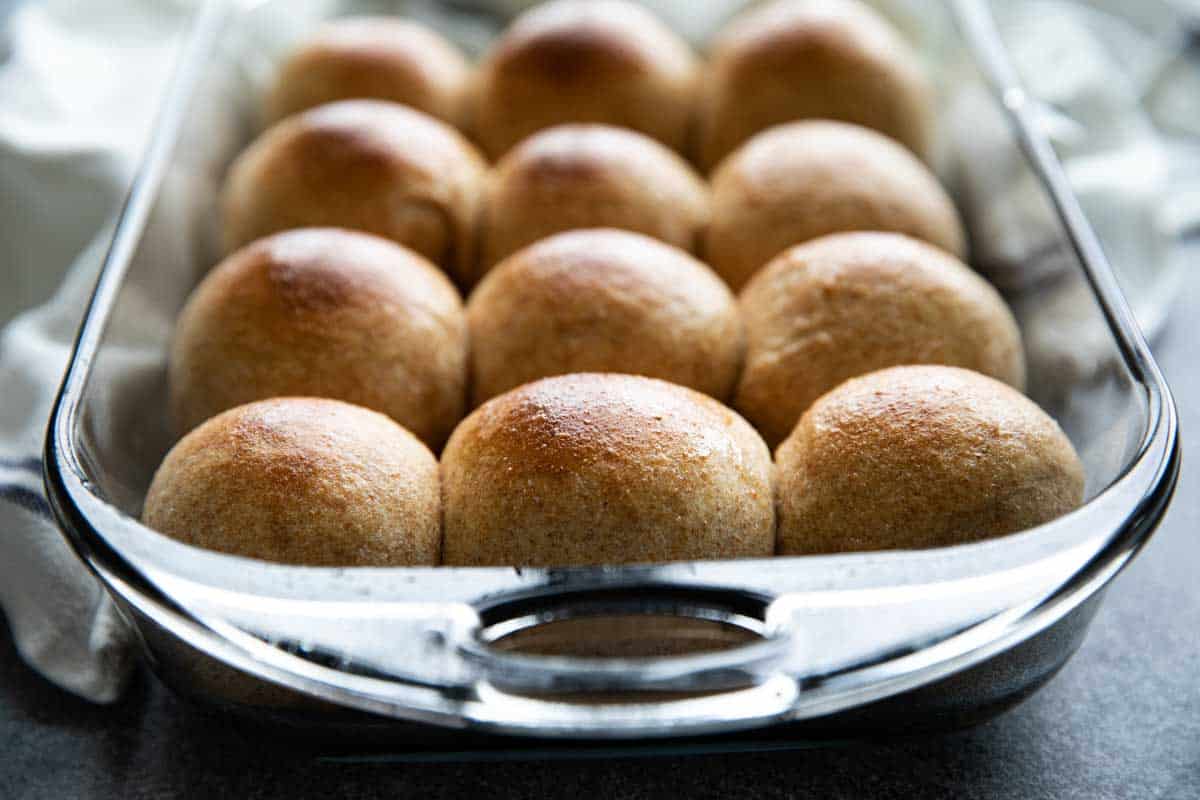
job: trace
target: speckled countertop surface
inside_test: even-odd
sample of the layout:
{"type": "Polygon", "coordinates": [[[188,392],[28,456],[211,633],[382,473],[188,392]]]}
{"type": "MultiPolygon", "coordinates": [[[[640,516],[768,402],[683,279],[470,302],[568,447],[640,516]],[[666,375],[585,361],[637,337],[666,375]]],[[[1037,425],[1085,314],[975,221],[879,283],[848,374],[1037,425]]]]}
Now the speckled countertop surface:
{"type": "Polygon", "coordinates": [[[1188,276],[1169,327],[1155,346],[1181,409],[1186,462],[1174,504],[1151,545],[1115,583],[1081,651],[1047,687],[1013,711],[969,731],[923,738],[818,749],[734,753],[637,757],[610,753],[586,757],[538,754],[521,760],[443,759],[391,757],[350,761],[317,758],[199,713],[143,674],[120,704],[105,709],[88,705],[52,687],[19,663],[6,630],[0,627],[0,798],[315,797],[643,797],[658,796],[976,798],[1200,798],[1200,588],[1200,474],[1190,462],[1200,457],[1200,363],[1194,351],[1200,328],[1200,272],[1188,276]]]}

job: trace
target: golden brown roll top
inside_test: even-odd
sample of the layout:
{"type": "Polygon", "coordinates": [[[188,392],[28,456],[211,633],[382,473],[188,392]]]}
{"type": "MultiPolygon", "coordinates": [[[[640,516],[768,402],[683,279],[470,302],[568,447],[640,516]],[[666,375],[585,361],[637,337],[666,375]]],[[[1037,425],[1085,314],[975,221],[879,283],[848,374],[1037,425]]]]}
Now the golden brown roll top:
{"type": "Polygon", "coordinates": [[[879,13],[855,0],[778,0],[754,8],[736,18],[714,41],[700,101],[700,162],[708,170],[752,136],[775,125],[799,119],[823,118],[863,125],[895,139],[921,157],[928,157],[933,133],[933,92],[915,52],[879,13]]]}
{"type": "Polygon", "coordinates": [[[473,264],[476,216],[486,165],[470,143],[451,127],[423,113],[397,104],[370,100],[351,100],[329,104],[289,117],[265,132],[235,160],[227,177],[222,200],[225,241],[230,250],[271,233],[299,227],[330,226],[366,231],[403,244],[455,274],[466,270],[473,264]]]}
{"type": "Polygon", "coordinates": [[[263,238],[229,256],[199,284],[179,317],[169,359],[169,400],[178,431],[185,432],[218,413],[250,401],[285,395],[321,396],[339,399],[380,411],[408,428],[432,448],[440,447],[462,416],[466,399],[467,333],[461,299],[444,275],[424,258],[388,240],[358,232],[336,229],[299,229],[263,238]]]}
{"type": "Polygon", "coordinates": [[[527,11],[511,25],[479,67],[473,88],[471,130],[486,152],[494,159],[534,132],[563,122],[596,122],[635,129],[682,153],[686,147],[692,118],[698,66],[689,46],[644,8],[623,0],[554,0],[527,11]]]}
{"type": "Polygon", "coordinates": [[[567,565],[767,556],[774,551],[770,453],[747,422],[711,398],[676,385],[643,377],[606,374],[574,374],[536,381],[491,400],[468,417],[453,434],[442,457],[445,528],[444,562],[461,565],[567,565]]]}
{"type": "Polygon", "coordinates": [[[383,415],[334,400],[306,398],[279,398],[237,407],[211,419],[184,437],[168,454],[151,481],[142,520],[149,527],[188,544],[230,554],[290,564],[321,566],[389,566],[437,564],[440,546],[440,506],[438,464],[423,443],[383,415]]]}
{"type": "Polygon", "coordinates": [[[995,289],[967,266],[938,248],[899,234],[868,232],[834,234],[788,249],[755,276],[740,294],[739,303],[747,333],[746,359],[734,400],[734,406],[752,422],[772,447],[785,439],[810,403],[848,378],[887,367],[905,364],[944,364],[968,368],[991,376],[1022,390],[1026,370],[1020,334],[1013,316],[995,289]]]}
{"type": "Polygon", "coordinates": [[[947,366],[905,366],[879,371],[848,381],[817,400],[776,454],[780,553],[787,555],[949,546],[1008,534],[1046,523],[1078,507],[1083,500],[1084,474],[1078,456],[1058,425],[1033,402],[1009,386],[975,372],[947,366]]]}
{"type": "Polygon", "coordinates": [[[711,266],[737,290],[760,268],[789,246],[835,232],[879,230],[906,234],[931,243],[962,258],[966,250],[965,234],[955,206],[933,174],[912,154],[888,138],[865,128],[838,122],[812,121],[780,125],[755,136],[723,163],[712,178],[712,219],[706,240],[705,254],[711,266]]]}
{"type": "Polygon", "coordinates": [[[735,299],[721,280],[703,264],[681,250],[639,234],[612,229],[587,229],[558,234],[537,242],[509,257],[488,274],[469,298],[467,315],[472,343],[472,388],[476,404],[537,378],[576,372],[616,372],[638,374],[672,381],[723,400],[729,398],[740,364],[744,338],[735,299]]]}
{"type": "Polygon", "coordinates": [[[401,103],[455,125],[462,121],[470,67],[461,53],[443,37],[420,23],[393,17],[354,17],[335,20],[322,25],[283,62],[265,102],[267,121],[274,122],[292,114],[335,101],[367,98],[401,103]]]}
{"type": "Polygon", "coordinates": [[[692,252],[708,222],[708,193],[706,185],[682,158],[651,139],[632,131],[601,125],[561,125],[538,133],[521,143],[496,165],[489,179],[481,225],[483,271],[523,247],[553,233],[578,228],[611,227],[639,232],[692,252]]]}

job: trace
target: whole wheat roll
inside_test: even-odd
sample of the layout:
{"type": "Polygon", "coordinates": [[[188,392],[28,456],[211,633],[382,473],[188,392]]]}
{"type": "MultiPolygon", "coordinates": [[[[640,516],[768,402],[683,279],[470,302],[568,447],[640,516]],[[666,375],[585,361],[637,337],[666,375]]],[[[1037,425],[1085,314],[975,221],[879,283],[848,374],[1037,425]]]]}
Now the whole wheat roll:
{"type": "Polygon", "coordinates": [[[426,114],[388,101],[348,100],[324,105],[289,117],[264,132],[232,163],[222,193],[222,218],[226,250],[232,250],[268,234],[299,227],[328,226],[365,231],[403,244],[457,276],[474,265],[476,217],[487,166],[472,145],[450,126],[426,114]]]}
{"type": "Polygon", "coordinates": [[[264,101],[265,117],[273,123],[293,114],[335,101],[366,98],[401,103],[457,126],[463,119],[470,67],[462,53],[437,32],[415,21],[391,17],[362,17],[339,18],[321,25],[284,60],[264,101]]]}
{"type": "Polygon", "coordinates": [[[480,64],[472,85],[470,130],[493,160],[534,132],[560,123],[579,122],[601,123],[635,129],[682,153],[689,144],[699,66],[688,45],[645,8],[625,0],[555,0],[530,8],[513,22],[480,64]]]}
{"type": "Polygon", "coordinates": [[[473,347],[471,381],[475,405],[534,379],[575,372],[622,372],[669,380],[725,401],[730,396],[739,371],[743,347],[742,325],[735,299],[721,280],[705,265],[679,249],[636,233],[612,229],[585,229],[557,234],[516,252],[492,270],[471,294],[466,313],[473,347]]]}
{"type": "Polygon", "coordinates": [[[1082,464],[1059,425],[1033,402],[1008,385],[968,370],[944,366],[902,366],[874,372],[845,382],[816,401],[776,453],[780,553],[787,555],[939,547],[973,542],[1021,531],[1051,521],[1081,505],[1085,482],[1082,464]]]}
{"type": "Polygon", "coordinates": [[[882,16],[858,0],[779,0],[754,7],[736,18],[714,39],[700,100],[700,163],[709,170],[753,135],[776,125],[800,119],[831,119],[865,126],[895,139],[922,158],[929,158],[934,132],[934,93],[916,52],[882,16]]]}
{"type": "Polygon", "coordinates": [[[829,121],[806,121],[781,125],[756,135],[723,162],[712,178],[712,216],[703,252],[711,265],[735,290],[741,288],[757,270],[788,247],[832,232],[874,230],[901,233],[927,241],[963,259],[967,240],[955,205],[935,177],[914,155],[889,138],[861,126],[829,121]]]}
{"type": "Polygon", "coordinates": [[[147,526],[184,543],[229,554],[282,563],[316,566],[393,566],[437,564],[440,550],[440,500],[438,464],[431,452],[409,432],[381,414],[334,400],[310,398],[276,398],[237,407],[209,420],[185,436],[169,452],[153,477],[141,519],[147,526]]]}
{"type": "Polygon", "coordinates": [[[974,369],[1023,390],[1025,365],[1021,335],[1014,317],[997,291],[977,273],[944,251],[901,234],[866,232],[834,234],[788,249],[755,276],[738,297],[747,333],[746,357],[733,405],[752,422],[772,447],[787,437],[804,411],[820,396],[849,378],[883,368],[905,364],[944,364],[974,369]]]}
{"type": "Polygon", "coordinates": [[[461,297],[443,273],[421,256],[389,240],[354,231],[316,228],[287,231],[260,239],[229,256],[206,276],[189,298],[177,322],[168,360],[168,397],[176,429],[183,433],[223,410],[255,400],[288,395],[331,397],[383,412],[410,430],[432,448],[440,448],[463,415],[466,398],[468,334],[461,297]]]}
{"type": "Polygon", "coordinates": [[[752,428],[732,411],[707,396],[667,382],[637,376],[589,373],[553,377],[530,383],[483,404],[455,430],[442,456],[445,564],[466,565],[553,565],[604,564],[769,556],[774,548],[774,509],[771,494],[771,466],[768,449],[752,428]]]}
{"type": "Polygon", "coordinates": [[[708,185],[679,156],[653,140],[635,132],[606,125],[569,125],[554,126],[531,136],[503,157],[489,176],[481,219],[481,274],[496,263],[525,246],[554,233],[579,228],[611,227],[639,232],[694,253],[709,219],[708,185]]]}

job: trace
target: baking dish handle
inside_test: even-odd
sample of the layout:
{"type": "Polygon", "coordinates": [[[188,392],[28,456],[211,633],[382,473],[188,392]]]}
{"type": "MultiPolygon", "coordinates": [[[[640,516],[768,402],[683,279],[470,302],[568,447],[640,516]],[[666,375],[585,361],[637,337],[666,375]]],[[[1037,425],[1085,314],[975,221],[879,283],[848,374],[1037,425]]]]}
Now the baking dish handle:
{"type": "MultiPolygon", "coordinates": [[[[426,608],[424,614],[394,617],[390,608],[374,618],[374,658],[362,659],[362,631],[325,617],[319,652],[306,647],[289,634],[271,637],[262,627],[245,628],[229,619],[228,608],[164,607],[161,597],[152,599],[120,575],[100,567],[100,575],[115,592],[157,624],[167,627],[176,637],[245,673],[321,700],[385,716],[523,736],[611,739],[697,735],[758,727],[784,718],[795,711],[801,692],[800,682],[783,668],[798,643],[785,631],[770,631],[757,643],[714,653],[650,659],[590,659],[525,656],[501,650],[488,641],[488,614],[461,603],[426,608]],[[613,701],[612,693],[639,693],[613,701]],[[354,639],[357,646],[345,649],[337,645],[354,639]],[[324,656],[354,653],[344,660],[324,656]],[[397,646],[404,657],[395,662],[397,646]]],[[[733,589],[658,586],[655,591],[673,591],[686,612],[701,610],[719,614],[745,600],[745,594],[733,589]],[[706,603],[696,606],[697,592],[706,603]],[[716,606],[718,596],[729,602],[716,606]]],[[[311,631],[311,619],[300,606],[288,604],[295,613],[284,627],[311,631]]],[[[626,586],[621,593],[632,602],[638,596],[626,586]]]]}
{"type": "Polygon", "coordinates": [[[478,701],[471,715],[473,720],[490,731],[521,735],[591,739],[619,739],[691,736],[757,728],[787,719],[800,698],[800,685],[792,678],[780,672],[753,686],[693,697],[648,701],[634,698],[626,702],[604,703],[582,703],[512,694],[485,683],[477,687],[478,701]]]}
{"type": "Polygon", "coordinates": [[[789,626],[774,624],[768,613],[773,599],[754,592],[711,585],[599,583],[566,589],[551,585],[503,595],[475,607],[479,622],[457,644],[456,649],[490,687],[527,694],[631,692],[705,692],[743,689],[779,672],[795,644],[789,626]],[[571,632],[550,637],[550,653],[545,652],[546,640],[531,649],[527,643],[519,651],[505,645],[528,633],[538,634],[562,625],[575,625],[571,632]],[[687,624],[703,624],[706,631],[726,633],[723,637],[704,638],[700,647],[686,635],[687,624]],[[632,657],[618,657],[613,653],[631,640],[637,641],[632,657]],[[577,652],[580,645],[593,652],[604,652],[604,657],[588,657],[577,652]],[[649,626],[647,620],[665,621],[665,625],[649,626]],[[567,644],[569,656],[554,646],[567,644]]]}

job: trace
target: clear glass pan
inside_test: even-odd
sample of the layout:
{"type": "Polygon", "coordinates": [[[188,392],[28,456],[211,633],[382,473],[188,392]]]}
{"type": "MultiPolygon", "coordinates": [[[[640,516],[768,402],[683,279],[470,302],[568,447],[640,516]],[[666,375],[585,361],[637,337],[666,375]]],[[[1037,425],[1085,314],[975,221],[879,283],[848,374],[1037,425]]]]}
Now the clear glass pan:
{"type": "Polygon", "coordinates": [[[1056,159],[1036,125],[1036,104],[1022,92],[983,5],[961,0],[951,16],[900,20],[937,64],[943,110],[972,108],[970,126],[946,127],[938,166],[963,208],[977,253],[1003,250],[979,220],[980,197],[1050,232],[1041,249],[1051,267],[1002,284],[1027,336],[1031,396],[1058,418],[1080,452],[1088,472],[1087,502],[1079,511],[1039,528],[984,543],[927,551],[569,569],[461,568],[334,569],[286,567],[197,550],[146,529],[136,521],[150,476],[171,443],[164,414],[165,350],[174,317],[197,278],[216,260],[213,207],[225,166],[256,130],[253,97],[276,52],[323,14],[388,9],[419,13],[475,49],[503,20],[464,3],[288,3],[260,3],[249,9],[211,2],[200,13],[146,159],[120,220],[51,421],[45,459],[50,501],[69,539],[135,623],[158,675],[185,692],[317,732],[345,730],[338,708],[370,713],[349,719],[428,740],[435,726],[523,736],[594,739],[692,736],[809,720],[857,733],[922,719],[959,725],[1012,703],[1046,681],[1076,648],[1106,585],[1148,539],[1168,504],[1179,466],[1174,402],[1056,159]],[[664,655],[531,654],[500,646],[503,635],[586,617],[645,621],[646,616],[699,620],[746,635],[721,648],[664,655]],[[987,139],[1037,191],[1006,194],[957,160],[962,136],[987,139]],[[1054,299],[1075,297],[1069,316],[1054,299]]]}

